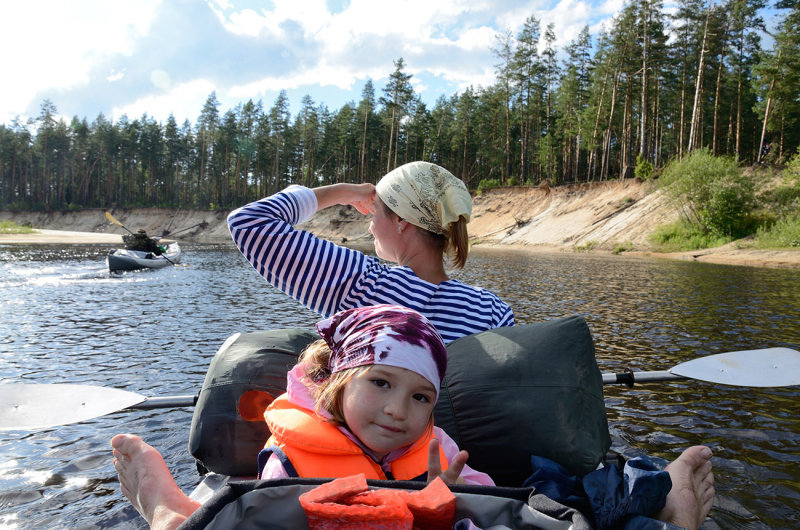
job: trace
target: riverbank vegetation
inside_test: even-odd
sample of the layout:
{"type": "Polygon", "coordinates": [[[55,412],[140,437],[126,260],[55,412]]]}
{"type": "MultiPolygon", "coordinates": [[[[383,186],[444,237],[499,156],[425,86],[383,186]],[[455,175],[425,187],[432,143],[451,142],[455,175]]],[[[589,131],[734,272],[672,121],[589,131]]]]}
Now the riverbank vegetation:
{"type": "Polygon", "coordinates": [[[29,226],[25,226],[19,225],[11,221],[0,221],[0,234],[25,234],[33,232],[33,228],[29,226]]]}
{"type": "Polygon", "coordinates": [[[388,170],[412,159],[431,160],[449,168],[475,190],[482,182],[554,185],[632,177],[649,177],[672,160],[682,160],[696,149],[705,148],[713,155],[731,157],[746,166],[761,160],[784,163],[800,146],[800,42],[800,4],[781,0],[775,8],[779,21],[770,50],[761,47],[763,1],[733,0],[706,4],[698,0],[681,0],[674,11],[653,0],[630,1],[607,29],[592,37],[587,27],[563,49],[556,49],[554,28],[530,16],[518,34],[500,34],[493,51],[497,59],[494,84],[484,87],[469,87],[428,107],[414,91],[404,59],[398,59],[380,95],[370,80],[364,84],[361,100],[334,110],[305,96],[298,116],[291,117],[285,91],[267,109],[262,102],[249,100],[224,111],[212,92],[194,124],[170,118],[163,124],[146,115],[136,118],[123,116],[115,122],[100,114],[92,121],[76,116],[68,123],[58,117],[56,104],[46,99],[37,120],[0,125],[0,208],[33,210],[145,206],[228,209],[278,190],[292,182],[314,185],[343,181],[374,181],[388,170]]]}
{"type": "Polygon", "coordinates": [[[741,238],[739,245],[760,248],[800,248],[800,152],[793,157],[785,170],[777,174],[770,168],[740,168],[732,158],[714,157],[706,148],[695,152],[684,159],[671,162],[664,170],[658,183],[671,197],[682,214],[678,222],[659,228],[654,235],[654,242],[664,251],[680,251],[716,247],[741,238]]]}

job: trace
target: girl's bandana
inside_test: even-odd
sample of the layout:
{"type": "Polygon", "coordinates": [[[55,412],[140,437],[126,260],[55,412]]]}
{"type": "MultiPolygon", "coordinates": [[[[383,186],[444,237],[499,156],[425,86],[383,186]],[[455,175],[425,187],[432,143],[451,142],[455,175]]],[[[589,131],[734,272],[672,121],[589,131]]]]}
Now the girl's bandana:
{"type": "Polygon", "coordinates": [[[370,365],[388,365],[407,369],[417,373],[433,384],[438,398],[441,381],[445,374],[447,362],[446,349],[441,336],[426,318],[417,312],[404,307],[388,305],[378,305],[345,310],[317,323],[316,328],[331,350],[329,368],[332,374],[348,368],[370,365]]]}

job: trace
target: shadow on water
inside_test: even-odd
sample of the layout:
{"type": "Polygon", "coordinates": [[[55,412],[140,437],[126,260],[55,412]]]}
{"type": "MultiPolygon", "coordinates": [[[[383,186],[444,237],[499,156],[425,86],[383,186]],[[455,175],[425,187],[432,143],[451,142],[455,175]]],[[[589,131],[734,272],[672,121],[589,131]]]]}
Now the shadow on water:
{"type": "MultiPolygon", "coordinates": [[[[213,353],[231,333],[290,327],[312,328],[318,316],[266,285],[231,245],[188,245],[178,267],[113,275],[105,268],[106,247],[0,247],[0,362],[3,367],[1,382],[78,383],[115,387],[153,396],[197,393],[213,353]]],[[[800,347],[800,285],[796,272],[578,254],[543,254],[475,249],[466,269],[455,275],[459,280],[494,289],[514,308],[518,324],[577,314],[585,317],[593,333],[599,365],[603,371],[661,370],[703,354],[777,346],[800,347]]],[[[800,507],[800,422],[796,414],[798,388],[746,389],[686,381],[604,389],[614,449],[626,456],[648,455],[665,464],[689,445],[705,442],[712,447],[719,496],[712,517],[721,528],[773,528],[797,526],[800,507]]],[[[191,408],[117,413],[76,424],[35,432],[0,432],[0,526],[39,527],[138,528],[145,525],[120,493],[109,450],[109,438],[122,431],[141,434],[162,453],[180,486],[187,492],[197,483],[197,473],[187,450],[191,408]]]]}

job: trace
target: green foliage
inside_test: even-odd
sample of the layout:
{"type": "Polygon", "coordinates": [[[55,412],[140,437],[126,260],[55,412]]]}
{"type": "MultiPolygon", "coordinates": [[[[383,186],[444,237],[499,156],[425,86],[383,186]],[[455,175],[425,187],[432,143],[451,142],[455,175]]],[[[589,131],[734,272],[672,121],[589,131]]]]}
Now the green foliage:
{"type": "Polygon", "coordinates": [[[507,181],[507,185],[510,186],[517,186],[520,184],[519,183],[518,179],[514,176],[510,176],[508,180],[507,181]]]}
{"type": "Polygon", "coordinates": [[[597,243],[594,241],[588,241],[582,245],[575,246],[575,250],[579,252],[588,252],[595,249],[597,247],[597,243]]]}
{"type": "Polygon", "coordinates": [[[501,186],[499,179],[481,179],[478,185],[477,189],[480,191],[501,186]]]}
{"type": "Polygon", "coordinates": [[[614,245],[612,252],[615,255],[617,255],[633,250],[633,244],[629,241],[622,243],[618,243],[614,245]]]}
{"type": "Polygon", "coordinates": [[[24,234],[33,232],[33,229],[29,226],[21,226],[11,221],[5,220],[7,221],[0,221],[0,234],[24,234]]]}
{"type": "Polygon", "coordinates": [[[653,164],[645,159],[641,155],[637,155],[637,163],[634,172],[635,176],[643,180],[649,180],[655,176],[655,168],[653,164]]]}
{"type": "Polygon", "coordinates": [[[790,160],[786,168],[783,172],[781,182],[775,188],[765,191],[760,198],[763,208],[782,217],[791,215],[800,209],[800,153],[796,153],[790,160]]]}
{"type": "Polygon", "coordinates": [[[702,229],[699,224],[690,222],[684,219],[671,224],[660,226],[650,238],[659,252],[672,252],[687,251],[714,247],[722,245],[731,241],[730,237],[721,237],[710,234],[702,229]]]}
{"type": "Polygon", "coordinates": [[[800,214],[796,213],[794,215],[782,218],[778,220],[772,225],[759,228],[755,237],[755,246],[759,248],[796,248],[800,247],[800,214]]]}
{"type": "Polygon", "coordinates": [[[671,162],[664,170],[660,182],[683,207],[683,212],[689,222],[699,225],[702,233],[716,237],[738,238],[753,232],[754,227],[753,212],[756,205],[754,180],[751,175],[740,170],[733,159],[725,157],[715,157],[706,149],[700,149],[683,160],[671,162]]]}

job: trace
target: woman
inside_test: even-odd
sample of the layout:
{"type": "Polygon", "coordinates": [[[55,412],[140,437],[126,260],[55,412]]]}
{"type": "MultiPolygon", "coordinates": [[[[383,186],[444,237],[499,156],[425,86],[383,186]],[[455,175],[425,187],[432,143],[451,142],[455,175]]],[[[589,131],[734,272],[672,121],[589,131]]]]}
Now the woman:
{"type": "Polygon", "coordinates": [[[470,219],[472,202],[465,185],[444,168],[428,162],[413,162],[399,167],[384,176],[378,184],[337,184],[311,189],[294,185],[276,194],[233,211],[228,218],[231,234],[240,251],[268,282],[325,317],[342,310],[378,304],[401,305],[418,311],[431,321],[447,343],[460,337],[498,327],[514,325],[511,308],[491,291],[461,283],[448,277],[444,258],[449,256],[453,268],[462,268],[466,261],[469,247],[466,225],[470,219]],[[377,258],[327,241],[292,227],[309,219],[318,211],[337,204],[354,206],[360,213],[374,215],[369,230],[374,237],[377,258]],[[387,265],[380,260],[395,262],[397,266],[387,265]]]}

